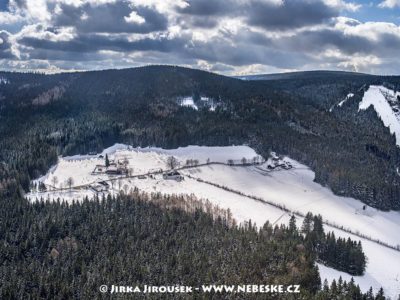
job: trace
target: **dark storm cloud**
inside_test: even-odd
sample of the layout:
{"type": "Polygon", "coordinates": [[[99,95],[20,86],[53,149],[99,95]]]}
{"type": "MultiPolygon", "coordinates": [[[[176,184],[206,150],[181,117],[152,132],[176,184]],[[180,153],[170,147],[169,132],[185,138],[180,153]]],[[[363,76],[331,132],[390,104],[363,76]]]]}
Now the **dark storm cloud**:
{"type": "Polygon", "coordinates": [[[80,32],[89,32],[128,33],[146,33],[165,30],[168,22],[166,17],[155,10],[150,8],[141,6],[133,7],[125,1],[118,1],[114,3],[108,3],[101,5],[95,5],[86,4],[80,7],[64,4],[60,5],[61,13],[54,16],[53,24],[56,26],[73,26],[80,32]],[[131,12],[135,12],[144,19],[143,23],[128,22],[125,18],[128,18],[131,12]]]}
{"type": "Polygon", "coordinates": [[[300,51],[320,52],[332,46],[340,49],[347,54],[351,54],[359,52],[368,52],[372,51],[374,47],[374,43],[364,37],[359,36],[345,35],[342,31],[331,29],[323,29],[319,30],[314,30],[304,31],[297,34],[289,39],[281,39],[276,42],[277,46],[284,48],[296,49],[300,51]]]}
{"type": "Polygon", "coordinates": [[[231,38],[231,42],[236,45],[234,47],[224,39],[214,38],[207,41],[190,43],[186,48],[182,50],[182,55],[189,57],[206,61],[212,63],[221,63],[233,66],[242,66],[254,64],[265,64],[282,68],[291,68],[304,63],[304,61],[309,61],[313,59],[306,54],[295,51],[291,52],[286,49],[282,49],[274,48],[273,44],[257,45],[247,42],[253,37],[245,38],[248,33],[232,37],[231,38]]]}
{"type": "Polygon", "coordinates": [[[15,58],[15,55],[13,54],[11,49],[12,45],[10,41],[10,34],[6,31],[0,31],[0,59],[8,59],[15,58]]]}
{"type": "Polygon", "coordinates": [[[212,28],[217,26],[219,22],[221,16],[229,15],[233,16],[239,11],[241,6],[237,1],[233,0],[216,0],[212,1],[204,0],[191,0],[186,2],[188,5],[185,7],[176,7],[176,10],[180,16],[178,18],[179,22],[184,26],[188,28],[192,27],[207,28],[212,28]]]}
{"type": "Polygon", "coordinates": [[[323,29],[321,30],[310,30],[301,32],[289,39],[282,38],[275,43],[276,47],[301,51],[316,53],[322,52],[327,49],[333,47],[348,55],[352,55],[360,53],[365,54],[374,54],[378,56],[395,55],[400,47],[400,37],[392,34],[380,34],[375,41],[364,36],[346,34],[342,31],[333,29],[323,29]]]}
{"type": "Polygon", "coordinates": [[[268,29],[272,29],[283,30],[325,23],[332,18],[339,16],[339,12],[336,8],[326,5],[323,1],[309,0],[304,1],[292,0],[285,0],[282,5],[256,0],[258,1],[252,1],[248,7],[248,13],[246,17],[248,24],[268,29]]]}
{"type": "Polygon", "coordinates": [[[212,16],[223,15],[231,13],[240,5],[236,1],[232,0],[215,0],[211,1],[207,0],[189,0],[191,1],[186,1],[189,5],[183,8],[178,7],[176,8],[177,12],[184,14],[203,16],[212,16]]]}
{"type": "MultiPolygon", "coordinates": [[[[222,16],[243,17],[249,25],[257,26],[267,29],[284,30],[325,23],[329,21],[330,19],[339,15],[339,10],[333,6],[329,6],[322,1],[318,0],[307,0],[303,1],[293,0],[286,0],[281,3],[276,3],[260,0],[252,0],[248,2],[231,0],[218,0],[214,1],[204,0],[190,0],[185,8],[176,8],[179,13],[192,16],[192,20],[199,20],[202,18],[212,18],[217,25],[216,19],[222,16]]],[[[197,21],[201,27],[202,23],[197,21]]]]}
{"type": "Polygon", "coordinates": [[[306,60],[312,59],[303,53],[290,53],[286,50],[282,49],[274,49],[274,44],[267,39],[262,39],[258,34],[250,32],[246,32],[236,36],[228,36],[237,46],[233,47],[223,39],[216,37],[207,41],[192,41],[190,35],[184,35],[172,39],[164,37],[154,38],[145,38],[134,41],[130,41],[124,38],[114,38],[111,36],[88,34],[82,34],[69,41],[53,41],[30,37],[26,37],[20,40],[20,44],[30,48],[30,54],[31,58],[39,59],[62,60],[92,59],[88,53],[98,56],[98,51],[103,50],[108,50],[121,53],[142,52],[151,52],[168,53],[181,59],[190,60],[204,60],[215,64],[220,63],[233,66],[241,66],[250,64],[265,63],[278,67],[286,68],[297,66],[306,60]],[[253,43],[256,39],[258,44],[253,43]]]}
{"type": "Polygon", "coordinates": [[[29,37],[24,38],[19,42],[23,45],[35,49],[30,53],[36,58],[44,58],[38,56],[44,56],[48,54],[46,51],[53,51],[52,55],[54,58],[58,55],[63,58],[56,58],[59,59],[74,60],[83,53],[96,52],[102,50],[108,50],[118,52],[149,51],[168,52],[176,51],[182,48],[185,42],[184,40],[179,38],[175,39],[168,39],[164,37],[156,38],[153,39],[147,38],[140,39],[136,41],[130,41],[124,38],[115,38],[99,35],[87,34],[89,35],[81,35],[69,41],[53,41],[29,37]]]}

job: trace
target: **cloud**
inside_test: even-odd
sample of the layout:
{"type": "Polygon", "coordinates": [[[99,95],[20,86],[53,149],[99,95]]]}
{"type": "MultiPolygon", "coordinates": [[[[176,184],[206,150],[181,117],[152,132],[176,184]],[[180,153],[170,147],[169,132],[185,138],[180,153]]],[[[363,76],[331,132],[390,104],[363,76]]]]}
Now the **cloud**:
{"type": "Polygon", "coordinates": [[[378,5],[381,8],[391,8],[400,7],[400,0],[386,0],[382,2],[378,5]]]}
{"type": "Polygon", "coordinates": [[[362,6],[361,4],[352,2],[348,2],[341,0],[325,0],[324,2],[328,5],[335,7],[341,10],[347,11],[354,12],[358,11],[362,6]]]}
{"type": "Polygon", "coordinates": [[[165,30],[168,22],[166,17],[154,9],[143,6],[131,6],[129,2],[125,1],[119,1],[114,3],[107,3],[99,5],[86,4],[77,7],[73,5],[61,4],[57,7],[57,13],[53,17],[52,23],[56,26],[71,26],[75,27],[77,31],[87,33],[91,32],[94,33],[104,32],[109,33],[146,33],[165,30]]]}
{"type": "Polygon", "coordinates": [[[83,34],[77,36],[71,40],[58,41],[33,37],[24,37],[19,42],[26,47],[34,49],[30,51],[33,58],[45,59],[47,56],[54,59],[73,60],[78,59],[82,53],[89,53],[107,50],[117,52],[151,51],[166,52],[176,51],[183,48],[184,40],[179,38],[171,39],[161,36],[150,38],[144,38],[133,41],[131,41],[125,38],[115,38],[111,36],[83,34]]]}
{"type": "Polygon", "coordinates": [[[216,0],[212,1],[204,0],[192,0],[190,1],[186,1],[186,5],[178,7],[176,7],[178,12],[185,14],[203,16],[208,16],[225,15],[231,13],[236,7],[240,6],[239,2],[232,0],[216,0]]]}
{"type": "Polygon", "coordinates": [[[261,27],[267,29],[274,29],[283,30],[308,26],[315,25],[328,22],[332,18],[339,16],[339,11],[336,7],[330,6],[321,1],[313,0],[298,1],[296,0],[287,0],[280,4],[276,4],[262,1],[251,1],[251,2],[248,8],[248,13],[246,17],[248,24],[261,27]]]}
{"type": "Polygon", "coordinates": [[[16,53],[14,48],[13,50],[13,44],[11,41],[11,36],[9,32],[5,31],[0,31],[0,59],[10,59],[17,58],[17,54],[16,53]]]}
{"type": "Polygon", "coordinates": [[[0,35],[0,67],[20,69],[48,68],[52,72],[65,69],[95,69],[134,66],[145,64],[177,64],[230,74],[234,73],[280,71],[329,68],[359,70],[366,72],[398,72],[400,64],[397,52],[400,47],[400,26],[386,22],[371,22],[357,20],[357,12],[360,8],[359,4],[342,0],[190,0],[16,0],[10,0],[5,11],[0,11],[0,23],[3,29],[0,35]],[[344,16],[350,12],[353,18],[344,16]]]}

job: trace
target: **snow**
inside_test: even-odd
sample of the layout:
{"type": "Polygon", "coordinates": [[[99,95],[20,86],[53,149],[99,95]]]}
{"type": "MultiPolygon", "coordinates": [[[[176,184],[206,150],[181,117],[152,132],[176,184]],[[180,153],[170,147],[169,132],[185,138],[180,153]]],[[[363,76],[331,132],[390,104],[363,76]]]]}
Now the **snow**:
{"type": "Polygon", "coordinates": [[[342,106],[346,101],[354,96],[354,95],[353,93],[349,93],[346,97],[345,99],[338,103],[338,106],[341,107],[342,107],[342,106]]]}
{"type": "Polygon", "coordinates": [[[321,214],[323,218],[331,223],[343,226],[352,230],[393,245],[400,245],[400,212],[393,211],[383,212],[368,206],[363,210],[364,203],[353,198],[335,196],[330,189],[325,188],[314,182],[315,173],[305,166],[293,160],[288,158],[284,159],[295,167],[290,170],[268,171],[266,167],[267,163],[260,166],[246,167],[248,168],[219,165],[186,170],[182,172],[198,178],[223,185],[246,194],[260,197],[274,203],[282,205],[291,210],[306,214],[309,210],[316,214],[321,214]]]}
{"type": "Polygon", "coordinates": [[[72,203],[74,201],[81,201],[86,197],[88,197],[88,199],[92,199],[95,195],[94,191],[88,190],[84,190],[70,189],[72,190],[60,191],[56,191],[38,192],[28,195],[28,198],[32,201],[40,200],[49,201],[53,201],[59,199],[68,203],[72,203]]]}
{"type": "Polygon", "coordinates": [[[3,84],[8,84],[11,82],[5,77],[0,77],[0,85],[3,84]]]}
{"type": "Polygon", "coordinates": [[[197,106],[194,102],[193,98],[191,97],[186,97],[181,100],[181,106],[190,107],[196,110],[198,110],[198,108],[197,106]]]}
{"type": "Polygon", "coordinates": [[[329,282],[334,279],[338,280],[340,276],[347,281],[352,277],[353,277],[356,284],[358,284],[363,292],[367,292],[372,285],[375,294],[382,286],[386,295],[395,300],[400,293],[400,252],[381,246],[365,239],[359,239],[355,236],[336,229],[329,226],[324,226],[325,231],[334,231],[336,237],[348,238],[349,237],[354,240],[361,240],[362,244],[363,250],[367,257],[367,266],[364,275],[360,276],[352,276],[346,273],[318,264],[320,272],[321,282],[326,278],[329,282]]]}
{"type": "MultiPolygon", "coordinates": [[[[289,217],[286,213],[279,209],[274,207],[224,190],[186,177],[183,181],[179,182],[172,180],[162,180],[162,176],[156,176],[155,179],[146,178],[148,179],[129,179],[131,184],[143,191],[150,192],[160,192],[168,194],[193,194],[202,199],[207,199],[212,203],[224,209],[230,209],[234,217],[238,223],[242,223],[251,219],[251,221],[261,226],[268,220],[273,222],[280,218],[281,222],[288,223],[289,217]]],[[[127,182],[123,181],[122,186],[127,182]]]]}
{"type": "MultiPolygon", "coordinates": [[[[122,160],[127,159],[132,170],[131,174],[134,175],[146,174],[150,171],[161,169],[166,169],[166,161],[169,156],[176,156],[181,166],[185,165],[187,159],[197,159],[200,164],[206,163],[208,159],[212,162],[219,162],[226,163],[227,158],[232,160],[239,161],[244,157],[249,160],[258,155],[254,150],[246,146],[211,147],[201,146],[191,146],[170,150],[155,147],[141,148],[135,148],[122,144],[116,144],[104,150],[101,154],[103,158],[98,155],[77,155],[66,157],[60,157],[57,165],[52,167],[47,174],[34,181],[36,182],[41,181],[47,185],[53,186],[53,178],[56,177],[58,182],[55,186],[57,188],[67,188],[66,182],[69,177],[73,177],[75,186],[85,185],[109,179],[108,175],[104,174],[91,174],[97,165],[104,165],[105,161],[104,157],[107,154],[110,160],[122,160]]],[[[34,199],[36,195],[27,194],[34,199]]],[[[66,198],[71,198],[67,195],[66,198]]]]}
{"type": "MultiPolygon", "coordinates": [[[[351,98],[355,96],[354,95],[353,93],[348,93],[346,97],[337,104],[338,107],[342,107],[345,102],[351,98]]],[[[333,105],[329,110],[329,112],[332,112],[335,107],[335,105],[333,105]]]]}
{"type": "Polygon", "coordinates": [[[395,106],[396,101],[396,97],[400,94],[399,92],[395,93],[394,91],[387,88],[383,86],[379,86],[371,85],[367,91],[365,92],[362,100],[359,104],[359,111],[368,109],[372,105],[380,118],[383,122],[385,126],[389,128],[390,132],[395,135],[396,139],[396,144],[400,147],[400,115],[394,111],[391,105],[395,106]]]}
{"type": "Polygon", "coordinates": [[[171,150],[153,147],[145,148],[138,148],[139,151],[144,152],[154,152],[160,154],[177,156],[181,161],[185,161],[187,159],[198,159],[200,163],[204,163],[209,159],[213,162],[217,162],[226,163],[228,159],[237,160],[241,160],[244,156],[247,160],[259,155],[254,150],[247,146],[232,146],[216,147],[200,146],[192,145],[185,147],[180,147],[176,149],[171,149],[171,150]]]}
{"type": "MultiPolygon", "coordinates": [[[[163,180],[161,174],[143,179],[135,178],[124,178],[114,182],[110,191],[113,195],[121,190],[129,190],[135,187],[147,192],[159,192],[167,194],[194,194],[199,198],[206,199],[224,209],[230,209],[234,218],[240,223],[250,220],[261,227],[267,220],[273,223],[288,223],[289,214],[274,206],[250,198],[245,195],[255,196],[304,214],[310,211],[316,214],[320,214],[329,222],[349,229],[353,232],[366,235],[392,245],[400,245],[400,213],[395,211],[383,212],[368,206],[363,210],[364,203],[352,198],[336,196],[328,189],[314,182],[315,174],[307,167],[289,158],[284,158],[283,161],[293,166],[289,171],[282,168],[268,169],[268,165],[274,162],[270,159],[261,165],[251,166],[233,166],[214,164],[179,170],[186,177],[184,181],[163,180]],[[234,190],[241,191],[244,195],[240,195],[194,179],[197,178],[224,186],[234,190]]],[[[211,147],[201,146],[191,146],[174,149],[165,149],[153,147],[145,148],[134,148],[120,143],[102,151],[103,155],[108,154],[110,160],[127,159],[134,175],[144,174],[159,169],[165,169],[168,156],[175,156],[181,165],[185,165],[187,159],[197,159],[201,165],[209,159],[211,162],[226,163],[228,159],[240,161],[243,157],[250,161],[258,154],[248,146],[211,147]]],[[[80,200],[87,196],[92,197],[96,193],[83,185],[109,179],[107,174],[90,174],[97,164],[104,164],[104,159],[94,155],[79,155],[70,157],[59,158],[59,162],[44,176],[37,180],[51,186],[54,175],[58,178],[57,188],[66,187],[67,177],[74,177],[74,187],[71,191],[67,189],[41,193],[33,191],[26,196],[33,201],[37,198],[50,199],[80,200]]],[[[325,231],[334,231],[335,235],[362,241],[364,251],[369,259],[365,275],[355,277],[355,281],[365,292],[371,285],[376,292],[382,285],[387,295],[394,297],[400,292],[400,252],[388,248],[371,241],[329,226],[325,226],[325,231]]],[[[343,278],[348,275],[320,265],[322,278],[330,279],[341,274],[343,278]]],[[[298,225],[302,223],[302,218],[298,217],[298,225]]]]}
{"type": "Polygon", "coordinates": [[[326,266],[320,263],[317,263],[319,269],[321,280],[322,285],[325,279],[327,280],[329,284],[334,280],[337,282],[340,277],[345,281],[349,282],[352,277],[358,286],[359,285],[361,290],[364,292],[368,291],[371,286],[375,292],[379,290],[381,286],[379,282],[372,277],[368,275],[360,276],[352,276],[344,272],[342,272],[326,266]]]}
{"type": "Polygon", "coordinates": [[[182,106],[186,107],[190,107],[196,110],[198,110],[200,105],[200,108],[206,107],[209,111],[215,111],[216,107],[219,103],[215,103],[214,99],[208,97],[202,96],[201,96],[197,102],[197,105],[192,96],[189,96],[181,98],[178,99],[178,103],[182,106]]]}

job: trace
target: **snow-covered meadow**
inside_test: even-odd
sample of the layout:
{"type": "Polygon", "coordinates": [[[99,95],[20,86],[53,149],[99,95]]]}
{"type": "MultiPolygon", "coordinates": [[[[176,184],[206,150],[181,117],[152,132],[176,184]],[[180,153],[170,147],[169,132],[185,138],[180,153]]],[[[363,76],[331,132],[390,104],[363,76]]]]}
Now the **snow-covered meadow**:
{"type": "MultiPolygon", "coordinates": [[[[158,148],[135,148],[117,143],[112,147],[105,149],[101,155],[82,155],[60,158],[58,164],[49,170],[47,174],[37,180],[51,187],[55,181],[55,192],[49,187],[47,192],[33,191],[26,196],[33,201],[35,198],[72,200],[95,196],[95,192],[86,185],[109,179],[107,174],[91,174],[97,164],[103,164],[105,153],[113,160],[128,160],[132,175],[140,175],[166,168],[167,157],[175,156],[182,167],[189,160],[197,160],[199,165],[179,171],[186,177],[184,181],[164,180],[161,174],[151,176],[124,178],[113,181],[108,193],[116,193],[121,190],[128,191],[134,187],[147,192],[159,192],[169,194],[193,194],[200,198],[206,199],[222,208],[230,209],[234,218],[240,223],[249,220],[261,226],[268,220],[272,223],[287,223],[289,219],[288,213],[274,206],[196,180],[197,178],[241,192],[246,195],[255,196],[304,214],[310,211],[316,214],[321,214],[323,218],[333,224],[347,228],[355,233],[359,233],[392,245],[400,245],[400,212],[382,212],[367,206],[364,211],[361,201],[350,198],[336,196],[328,189],[314,182],[314,174],[308,167],[288,158],[283,159],[294,167],[291,169],[277,168],[273,170],[268,169],[269,161],[260,165],[244,166],[233,166],[218,164],[200,165],[208,162],[227,163],[229,159],[239,162],[244,158],[249,162],[258,156],[253,149],[246,146],[214,147],[192,146],[169,150],[158,148]],[[66,179],[73,177],[74,184],[71,190],[67,188],[66,179]]],[[[383,246],[330,226],[325,226],[325,231],[335,231],[335,236],[350,237],[355,240],[361,240],[368,259],[368,263],[365,275],[356,277],[355,280],[365,292],[372,285],[375,291],[383,286],[387,295],[394,297],[400,293],[400,252],[383,246]]],[[[333,279],[340,275],[347,279],[349,275],[320,265],[321,278],[333,279]]],[[[303,221],[298,216],[298,225],[303,221]]]]}

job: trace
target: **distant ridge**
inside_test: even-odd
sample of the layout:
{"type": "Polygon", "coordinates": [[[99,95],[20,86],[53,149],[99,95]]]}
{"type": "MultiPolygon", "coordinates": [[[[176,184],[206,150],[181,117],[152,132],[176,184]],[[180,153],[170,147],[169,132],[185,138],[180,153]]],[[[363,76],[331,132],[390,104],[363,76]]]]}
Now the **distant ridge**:
{"type": "Polygon", "coordinates": [[[261,74],[251,75],[233,76],[236,78],[244,80],[276,80],[295,79],[300,78],[304,79],[308,79],[326,77],[334,77],[339,76],[337,77],[369,76],[373,77],[374,75],[363,73],[343,71],[321,70],[317,70],[313,71],[305,71],[291,72],[283,73],[261,74]]]}

